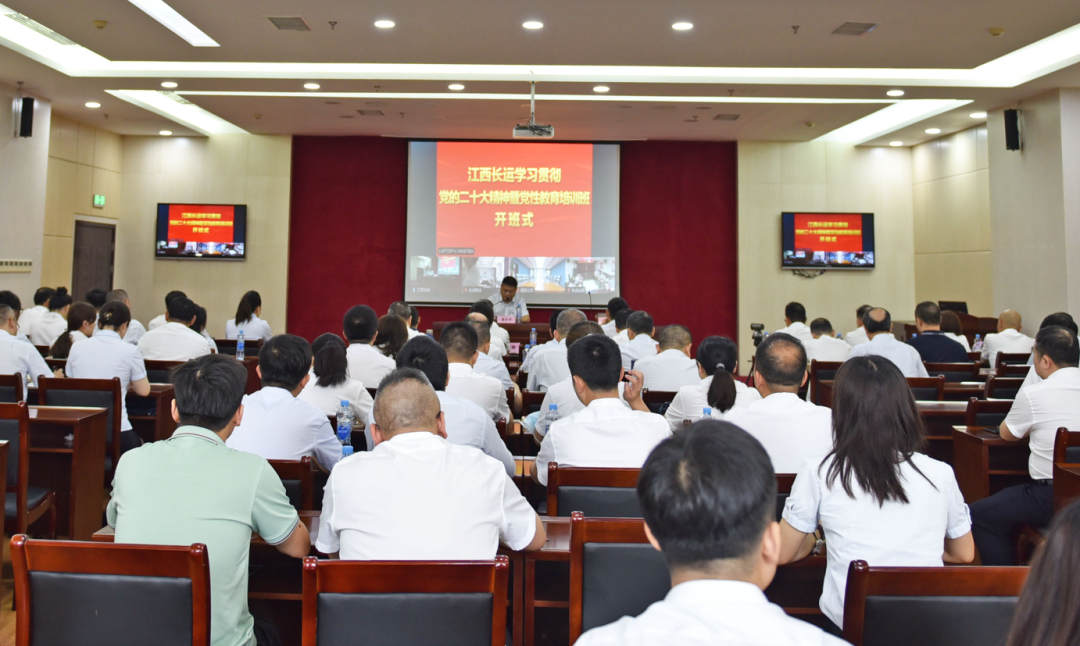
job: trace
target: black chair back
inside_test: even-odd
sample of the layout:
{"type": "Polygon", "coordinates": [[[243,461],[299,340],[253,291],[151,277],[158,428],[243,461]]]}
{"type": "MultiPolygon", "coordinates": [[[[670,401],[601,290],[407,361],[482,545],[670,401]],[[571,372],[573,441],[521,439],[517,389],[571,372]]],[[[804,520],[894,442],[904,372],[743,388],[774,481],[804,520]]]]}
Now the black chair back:
{"type": "Polygon", "coordinates": [[[318,597],[318,644],[340,644],[361,643],[365,646],[399,646],[405,644],[424,644],[454,646],[467,646],[491,643],[492,593],[410,593],[364,594],[320,593],[318,597]],[[357,640],[357,627],[363,627],[364,636],[361,642],[357,640]]]}
{"type": "Polygon", "coordinates": [[[0,375],[0,403],[17,403],[23,400],[24,391],[23,387],[25,383],[24,378],[21,373],[15,373],[11,375],[0,375]]]}
{"type": "Polygon", "coordinates": [[[112,445],[115,412],[113,392],[107,391],[67,390],[54,387],[47,390],[47,406],[91,407],[107,409],[106,430],[105,440],[107,447],[112,445]]]}
{"type": "Polygon", "coordinates": [[[919,401],[933,401],[937,400],[937,388],[910,388],[915,399],[919,401]]]}
{"type": "Polygon", "coordinates": [[[21,452],[21,443],[20,424],[18,419],[0,419],[0,441],[8,441],[8,456],[6,468],[6,487],[17,487],[19,478],[19,460],[21,452]]]}
{"type": "Polygon", "coordinates": [[[559,486],[557,491],[558,501],[558,516],[569,517],[573,511],[580,511],[588,517],[613,518],[641,518],[642,514],[635,488],[596,487],[588,486],[559,486]]]}
{"type": "Polygon", "coordinates": [[[979,373],[978,364],[974,362],[939,363],[925,362],[925,366],[928,373],[931,377],[935,377],[939,375],[944,375],[946,382],[952,383],[979,380],[979,373]]]}

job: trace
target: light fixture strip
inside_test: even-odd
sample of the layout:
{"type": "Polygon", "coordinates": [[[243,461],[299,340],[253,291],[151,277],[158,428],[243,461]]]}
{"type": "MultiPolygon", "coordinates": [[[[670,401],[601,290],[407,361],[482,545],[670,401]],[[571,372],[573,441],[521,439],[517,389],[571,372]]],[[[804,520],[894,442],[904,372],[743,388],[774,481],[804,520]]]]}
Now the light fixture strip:
{"type": "Polygon", "coordinates": [[[106,90],[106,93],[153,112],[207,136],[226,134],[248,134],[246,131],[190,102],[181,103],[170,97],[173,93],[150,90],[106,90]]]}
{"type": "Polygon", "coordinates": [[[886,135],[918,122],[971,103],[971,100],[945,100],[935,99],[929,100],[918,99],[898,102],[823,135],[813,141],[840,142],[858,145],[886,135]]]}
{"type": "Polygon", "coordinates": [[[162,0],[128,0],[133,4],[155,20],[195,47],[219,47],[219,44],[170,6],[162,0]]]}
{"type": "MultiPolygon", "coordinates": [[[[594,101],[617,102],[674,103],[778,104],[893,104],[898,102],[892,99],[815,98],[807,97],[707,96],[675,96],[587,94],[547,94],[542,97],[546,101],[594,101]]],[[[530,95],[526,94],[447,92],[377,92],[268,92],[246,91],[178,91],[178,95],[191,96],[273,97],[284,98],[288,97],[362,99],[379,98],[386,99],[423,100],[460,99],[471,100],[501,100],[514,101],[529,100],[530,95]]]]}

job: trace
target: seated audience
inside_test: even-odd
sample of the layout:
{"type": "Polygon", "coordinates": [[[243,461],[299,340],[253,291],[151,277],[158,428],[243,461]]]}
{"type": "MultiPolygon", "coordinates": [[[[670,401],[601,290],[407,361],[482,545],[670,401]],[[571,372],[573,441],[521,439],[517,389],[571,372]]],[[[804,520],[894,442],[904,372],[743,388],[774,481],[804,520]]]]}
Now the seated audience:
{"type": "Polygon", "coordinates": [[[98,333],[85,341],[70,347],[66,368],[66,376],[77,379],[106,379],[119,378],[121,383],[122,402],[118,413],[121,417],[121,451],[125,452],[142,445],[138,435],[134,432],[128,416],[126,396],[129,390],[140,397],[149,396],[151,390],[143,359],[137,347],[123,341],[130,319],[130,310],[120,301],[109,301],[102,308],[97,317],[98,333]]]}
{"type": "Polygon", "coordinates": [[[864,315],[864,327],[870,339],[868,343],[855,346],[847,359],[865,356],[880,356],[889,360],[899,369],[904,376],[909,378],[929,376],[917,350],[908,344],[898,341],[891,333],[892,322],[890,313],[882,308],[873,308],[864,315]]]}
{"type": "Polygon", "coordinates": [[[51,346],[67,329],[67,316],[73,301],[65,287],[58,287],[50,299],[48,305],[49,311],[33,322],[27,334],[28,338],[36,345],[51,346]]]}
{"type": "Polygon", "coordinates": [[[672,588],[663,600],[650,605],[642,614],[587,631],[575,646],[684,646],[714,644],[788,646],[840,646],[845,643],[809,623],[788,616],[782,608],[768,601],[763,592],[774,578],[780,559],[780,531],[775,519],[777,485],[768,455],[754,439],[731,424],[704,420],[658,445],[645,462],[638,481],[637,490],[649,541],[661,553],[670,570],[672,588]]]}
{"type": "Polygon", "coordinates": [[[374,347],[386,357],[393,360],[400,349],[409,339],[408,328],[404,320],[395,315],[385,315],[378,320],[377,336],[374,347]]]}
{"type": "Polygon", "coordinates": [[[1018,441],[1030,435],[1028,469],[1031,481],[1008,488],[972,504],[971,509],[976,541],[983,565],[1015,565],[1015,531],[1022,524],[1045,527],[1053,517],[1053,450],[1057,429],[1062,427],[1080,433],[1080,346],[1074,331],[1058,326],[1049,326],[1038,331],[1034,348],[1034,371],[1042,378],[1041,382],[1020,389],[1008,415],[999,428],[1001,440],[1018,441]]]}
{"type": "Polygon", "coordinates": [[[209,561],[211,606],[211,646],[260,646],[277,642],[278,637],[271,621],[253,618],[248,609],[248,578],[252,533],[256,533],[282,553],[299,559],[308,555],[311,545],[308,531],[288,499],[283,484],[266,460],[256,455],[226,448],[226,442],[243,415],[242,403],[248,373],[241,363],[230,357],[210,355],[189,362],[173,372],[176,398],[172,413],[180,426],[168,440],[150,443],[125,454],[117,468],[107,512],[108,525],[115,528],[116,544],[177,545],[206,544],[209,561]]]}
{"type": "Polygon", "coordinates": [[[722,418],[745,430],[757,439],[767,450],[777,473],[795,473],[807,458],[823,458],[833,447],[831,409],[807,402],[798,396],[798,392],[808,379],[806,353],[800,342],[793,336],[783,333],[774,333],[767,336],[756,349],[754,367],[754,383],[762,398],[743,407],[731,409],[722,418]]]}
{"type": "Polygon", "coordinates": [[[940,329],[945,336],[960,343],[964,348],[966,352],[971,352],[970,342],[967,337],[963,332],[961,321],[955,312],[948,310],[942,310],[941,317],[940,329]]]}
{"type": "MultiPolygon", "coordinates": [[[[546,392],[540,408],[540,415],[541,419],[548,412],[551,405],[555,405],[560,418],[563,419],[585,409],[585,405],[577,397],[572,376],[550,387],[546,392]]],[[[569,349],[577,340],[592,334],[603,334],[602,326],[592,321],[581,321],[572,327],[566,338],[566,348],[569,349]]],[[[538,423],[533,431],[534,437],[538,442],[542,440],[546,430],[543,424],[538,423]]],[[[619,382],[619,389],[620,399],[626,382],[619,382]]]]}
{"type": "Polygon", "coordinates": [[[84,301],[91,305],[96,311],[100,310],[103,305],[107,302],[107,292],[99,288],[92,288],[85,293],[84,297],[84,301]]]}
{"type": "Polygon", "coordinates": [[[506,397],[506,393],[498,379],[475,372],[473,367],[477,361],[479,340],[474,330],[469,324],[462,322],[453,322],[444,327],[439,342],[445,350],[449,361],[449,378],[446,388],[448,394],[477,403],[497,423],[501,418],[512,422],[512,417],[506,397]]]}
{"type": "Polygon", "coordinates": [[[942,313],[937,303],[927,301],[919,304],[915,310],[915,325],[918,333],[909,340],[908,344],[915,348],[924,362],[968,362],[967,352],[959,342],[946,336],[940,329],[942,313]]]}
{"type": "Polygon", "coordinates": [[[470,314],[481,314],[490,325],[490,331],[492,339],[492,345],[489,354],[493,359],[500,360],[509,352],[509,335],[508,331],[502,328],[497,324],[493,306],[490,300],[485,299],[474,303],[470,309],[470,314]]]}
{"type": "Polygon", "coordinates": [[[356,419],[354,428],[366,427],[370,422],[370,417],[373,400],[364,383],[350,377],[346,345],[338,335],[326,333],[316,338],[312,346],[313,359],[311,370],[311,378],[298,396],[299,400],[316,407],[328,416],[336,416],[342,401],[347,401],[356,419]]]}
{"type": "MultiPolygon", "coordinates": [[[[1080,333],[1080,328],[1071,315],[1065,312],[1059,312],[1048,315],[1044,318],[1040,325],[1040,330],[1047,327],[1058,326],[1071,330],[1075,334],[1080,333]]],[[[1042,379],[1035,370],[1029,369],[1024,381],[1021,387],[1026,387],[1032,384],[1041,382],[1042,379]]],[[[1033,366],[1034,362],[1033,354],[1028,360],[1028,366],[1033,366]]]]}
{"type": "Polygon", "coordinates": [[[84,302],[79,302],[71,305],[67,313],[66,331],[57,337],[50,349],[49,356],[54,359],[66,359],[73,345],[79,342],[87,340],[93,335],[98,313],[91,304],[84,302]]]}
{"type": "Polygon", "coordinates": [[[36,348],[31,344],[18,339],[17,317],[13,309],[7,305],[0,305],[0,374],[9,375],[19,373],[31,384],[36,386],[39,377],[53,377],[53,372],[48,366],[36,348]]]}
{"type": "Polygon", "coordinates": [[[492,303],[495,316],[517,316],[518,308],[520,308],[520,323],[529,323],[531,319],[524,299],[518,292],[518,281],[512,276],[505,276],[501,282],[500,291],[487,299],[492,303]]]}
{"type": "Polygon", "coordinates": [[[616,313],[615,320],[616,333],[613,339],[621,346],[629,342],[629,331],[627,327],[627,322],[629,318],[634,312],[629,306],[616,313]]]}
{"type": "Polygon", "coordinates": [[[810,328],[812,339],[803,344],[807,355],[808,363],[813,361],[840,362],[844,361],[850,353],[852,346],[837,337],[830,321],[824,318],[818,318],[811,321],[810,328]]]}
{"type": "Polygon", "coordinates": [[[607,320],[602,327],[606,335],[610,338],[614,338],[618,333],[615,321],[615,317],[619,311],[630,307],[626,300],[620,297],[616,297],[609,300],[606,309],[606,316],[607,320]]]}
{"type": "Polygon", "coordinates": [[[488,354],[491,342],[490,328],[485,321],[468,320],[469,325],[476,331],[478,338],[478,359],[473,369],[478,373],[493,377],[499,380],[505,390],[518,389],[517,385],[510,377],[506,362],[494,359],[488,354]]]}
{"type": "Polygon", "coordinates": [[[654,322],[652,316],[644,311],[636,311],[627,317],[628,341],[620,346],[622,365],[627,370],[635,369],[636,361],[652,356],[657,355],[657,344],[653,338],[654,330],[654,322]]]}
{"type": "Polygon", "coordinates": [[[529,368],[521,368],[528,372],[527,390],[534,392],[543,392],[553,385],[568,378],[570,374],[566,359],[566,348],[565,339],[572,327],[576,324],[588,320],[584,313],[576,309],[570,309],[561,312],[558,316],[557,325],[553,332],[554,343],[541,346],[530,352],[528,358],[529,368]]]}
{"type": "Polygon", "coordinates": [[[18,321],[18,330],[21,335],[28,336],[33,323],[49,312],[48,304],[55,291],[54,289],[47,287],[40,287],[35,293],[33,298],[34,306],[21,312],[18,321]]]}
{"type": "Polygon", "coordinates": [[[324,411],[297,398],[310,379],[309,372],[312,365],[312,352],[307,340],[297,336],[282,334],[265,341],[259,353],[259,364],[256,369],[261,379],[262,389],[243,398],[243,418],[225,444],[230,448],[258,455],[269,460],[298,460],[305,456],[312,456],[323,469],[328,471],[342,458],[342,447],[324,411]]]}
{"type": "Polygon", "coordinates": [[[838,631],[842,625],[847,572],[852,561],[861,559],[875,566],[928,567],[971,562],[975,555],[969,515],[951,466],[917,452],[924,443],[925,432],[914,399],[904,377],[893,363],[876,356],[850,358],[837,373],[833,396],[833,429],[835,448],[824,458],[808,458],[799,470],[782,516],[780,564],[806,557],[821,546],[814,540],[819,524],[823,528],[827,557],[827,573],[819,607],[838,631]]]}
{"type": "Polygon", "coordinates": [[[657,342],[659,354],[642,358],[635,365],[634,369],[642,373],[644,378],[643,387],[651,391],[677,392],[682,387],[699,385],[701,380],[698,373],[698,365],[690,356],[692,344],[692,337],[689,329],[681,325],[667,325],[658,336],[657,342]]]}
{"type": "Polygon", "coordinates": [[[418,330],[421,318],[418,309],[414,306],[410,306],[411,316],[411,322],[410,324],[411,330],[419,332],[418,330]]]}
{"type": "MultiPolygon", "coordinates": [[[[132,318],[128,325],[127,331],[123,337],[123,341],[136,346],[147,330],[140,322],[132,318]]],[[[106,301],[118,301],[123,303],[130,311],[131,307],[129,296],[125,290],[118,289],[108,292],[106,301]]]]}
{"type": "Polygon", "coordinates": [[[379,320],[374,310],[367,305],[356,305],[346,313],[343,322],[343,335],[348,344],[347,352],[349,373],[352,378],[374,387],[395,368],[394,360],[384,355],[374,347],[378,334],[379,320]]]}
{"type": "Polygon", "coordinates": [[[565,335],[560,337],[557,329],[558,319],[564,310],[558,309],[551,310],[548,333],[551,339],[541,344],[539,342],[540,338],[538,333],[538,345],[529,349],[523,360],[519,369],[523,372],[529,373],[533,362],[537,356],[555,347],[565,351],[565,335]]]}
{"type": "Polygon", "coordinates": [[[575,392],[586,409],[552,424],[543,440],[537,457],[531,468],[531,478],[546,486],[548,463],[555,462],[563,466],[628,468],[640,468],[651,450],[672,433],[664,418],[651,412],[641,399],[642,374],[622,369],[618,344],[605,336],[591,334],[576,341],[568,352],[568,361],[575,392]],[[629,410],[620,399],[619,385],[625,376],[628,381],[622,393],[629,410]]]}
{"type": "Polygon", "coordinates": [[[734,378],[734,373],[738,363],[738,348],[733,340],[719,336],[710,336],[703,340],[698,348],[696,362],[700,384],[680,388],[664,415],[673,432],[702,418],[706,407],[721,414],[733,408],[745,406],[762,398],[757,388],[748,388],[745,383],[734,378]]]}
{"type": "Polygon", "coordinates": [[[413,308],[403,301],[399,301],[392,304],[388,310],[388,313],[399,317],[406,323],[406,332],[407,336],[406,341],[410,340],[421,333],[414,329],[413,320],[413,308]]]}
{"type": "Polygon", "coordinates": [[[252,290],[245,293],[240,301],[234,318],[227,321],[225,327],[226,339],[238,339],[238,332],[243,332],[246,340],[269,340],[273,335],[269,323],[259,318],[261,314],[261,297],[257,291],[252,290]]]}
{"type": "Polygon", "coordinates": [[[165,297],[166,313],[156,317],[150,321],[147,327],[147,331],[153,330],[164,325],[168,322],[168,303],[175,298],[186,297],[184,292],[177,290],[172,290],[165,297]]]}
{"type": "Polygon", "coordinates": [[[1080,621],[1076,615],[1080,607],[1076,604],[1078,583],[1075,573],[1080,572],[1080,502],[1073,502],[1056,514],[1045,536],[1045,541],[1037,550],[1014,613],[1006,646],[1027,646],[1074,645],[1080,643],[1080,621]]]}
{"type": "MultiPolygon", "coordinates": [[[[14,317],[18,320],[22,313],[22,306],[21,301],[15,293],[9,290],[0,290],[0,305],[5,305],[12,309],[14,317]]],[[[18,331],[14,334],[15,338],[28,344],[32,344],[25,334],[18,331]]]]}
{"type": "Polygon", "coordinates": [[[138,345],[139,350],[145,360],[176,361],[187,361],[211,353],[211,346],[204,337],[190,327],[196,321],[198,306],[188,298],[182,296],[173,298],[169,304],[168,322],[163,326],[151,329],[143,336],[138,345]]]}
{"type": "Polygon", "coordinates": [[[982,355],[983,360],[987,361],[991,367],[995,366],[997,354],[1001,352],[1008,353],[1030,353],[1035,342],[1032,338],[1022,333],[1022,319],[1020,313],[1014,310],[1006,310],[999,316],[997,328],[999,332],[986,335],[982,355]]]}
{"type": "Polygon", "coordinates": [[[801,304],[797,302],[790,302],[785,308],[785,327],[772,333],[782,333],[790,335],[794,337],[804,344],[813,339],[812,333],[806,323],[807,317],[805,307],[801,304]]]}
{"type": "MultiPolygon", "coordinates": [[[[446,421],[438,397],[422,371],[402,367],[389,374],[380,385],[375,400],[371,430],[375,446],[373,451],[358,453],[343,461],[331,474],[325,489],[316,550],[347,560],[400,560],[491,561],[495,556],[500,542],[512,550],[537,550],[547,542],[543,524],[501,464],[473,448],[447,442],[446,421]]],[[[411,344],[423,343],[425,339],[414,339],[411,344]]]]}
{"type": "Polygon", "coordinates": [[[200,334],[207,341],[212,353],[218,353],[218,347],[216,341],[210,336],[206,330],[208,319],[208,314],[205,308],[196,304],[195,308],[196,316],[194,323],[190,326],[192,330],[200,334]]]}
{"type": "Polygon", "coordinates": [[[473,447],[502,463],[510,477],[516,474],[515,460],[500,436],[494,423],[486,411],[472,401],[450,395],[446,391],[449,375],[449,364],[446,351],[439,343],[430,338],[409,341],[399,354],[397,362],[399,368],[414,368],[424,374],[436,392],[445,421],[446,439],[452,444],[473,447]]]}
{"type": "Polygon", "coordinates": [[[863,319],[864,315],[873,308],[869,305],[865,304],[856,309],[857,328],[846,335],[844,339],[847,343],[853,347],[870,341],[864,328],[863,319]]]}

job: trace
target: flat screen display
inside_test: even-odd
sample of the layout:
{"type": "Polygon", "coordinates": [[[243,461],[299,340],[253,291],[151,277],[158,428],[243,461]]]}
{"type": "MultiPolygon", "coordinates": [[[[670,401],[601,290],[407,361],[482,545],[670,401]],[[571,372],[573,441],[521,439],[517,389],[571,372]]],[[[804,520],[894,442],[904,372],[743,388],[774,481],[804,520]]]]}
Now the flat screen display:
{"type": "Polygon", "coordinates": [[[812,268],[829,269],[873,269],[875,265],[874,215],[870,213],[812,213],[786,212],[782,215],[782,267],[788,269],[812,268]]]}
{"type": "Polygon", "coordinates": [[[246,258],[246,205],[171,204],[159,203],[157,215],[157,232],[155,248],[155,256],[159,258],[204,260],[213,259],[231,259],[238,260],[246,258]]]}

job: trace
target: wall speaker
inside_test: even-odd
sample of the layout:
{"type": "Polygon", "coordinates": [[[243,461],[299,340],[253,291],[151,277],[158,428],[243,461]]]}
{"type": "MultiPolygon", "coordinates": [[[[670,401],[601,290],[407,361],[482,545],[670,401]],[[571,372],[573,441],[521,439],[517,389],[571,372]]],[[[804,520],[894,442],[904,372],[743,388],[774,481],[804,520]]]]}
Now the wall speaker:
{"type": "Polygon", "coordinates": [[[32,135],[35,101],[33,98],[27,97],[18,98],[19,103],[18,134],[21,137],[31,137],[32,135]]]}
{"type": "Polygon", "coordinates": [[[1010,151],[1022,150],[1022,145],[1020,127],[1020,121],[1021,111],[1014,109],[1009,109],[1004,111],[1004,119],[1005,133],[1006,149],[1010,151]]]}

